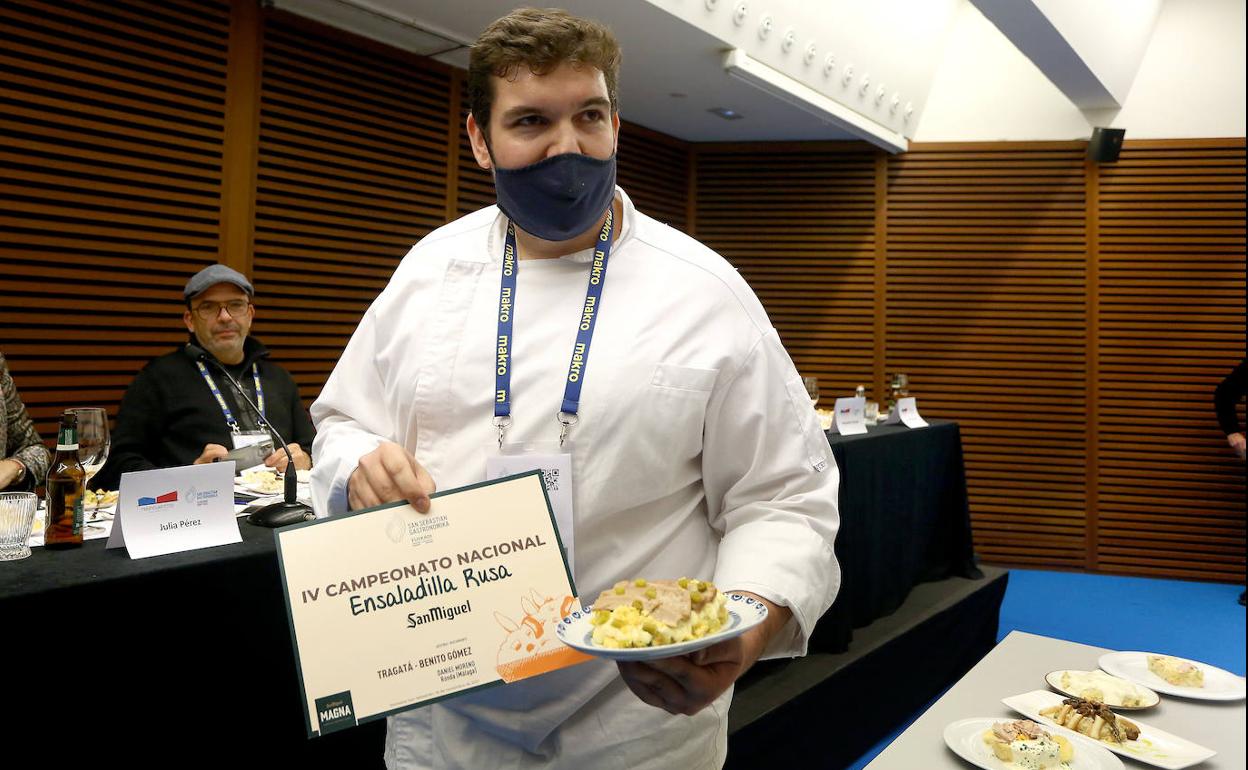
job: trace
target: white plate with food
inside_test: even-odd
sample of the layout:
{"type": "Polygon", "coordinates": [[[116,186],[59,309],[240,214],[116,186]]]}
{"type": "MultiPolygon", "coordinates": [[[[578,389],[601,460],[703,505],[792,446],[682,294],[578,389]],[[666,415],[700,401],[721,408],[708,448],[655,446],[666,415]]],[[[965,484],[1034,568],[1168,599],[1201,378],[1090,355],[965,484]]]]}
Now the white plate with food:
{"type": "Polygon", "coordinates": [[[1045,678],[1050,687],[1068,696],[1097,700],[1116,710],[1137,710],[1151,708],[1160,702],[1160,696],[1152,690],[1123,678],[1110,675],[1101,671],[1058,670],[1046,674],[1045,678]]]}
{"type": "Polygon", "coordinates": [[[1167,655],[1134,651],[1105,653],[1098,659],[1098,665],[1108,673],[1148,687],[1161,693],[1195,699],[1218,701],[1233,701],[1245,699],[1245,678],[1211,665],[1167,655]]]}
{"type": "Polygon", "coordinates": [[[96,522],[111,519],[115,513],[119,492],[115,490],[101,490],[97,491],[86,490],[83,499],[84,518],[88,522],[96,522]]]}
{"type": "Polygon", "coordinates": [[[270,472],[256,471],[242,477],[235,483],[238,488],[255,494],[264,496],[282,494],[284,490],[284,480],[270,472]]]}
{"type": "Polygon", "coordinates": [[[755,598],[737,594],[721,594],[709,582],[681,579],[689,584],[684,590],[702,601],[679,601],[679,581],[625,581],[602,593],[593,606],[574,611],[556,625],[556,634],[563,643],[592,656],[620,661],[644,661],[685,655],[735,637],[762,622],[767,616],[767,607],[755,598]],[[617,594],[621,587],[627,587],[627,593],[617,594]]]}
{"type": "MultiPolygon", "coordinates": [[[[272,495],[283,494],[285,487],[285,481],[282,475],[271,469],[245,471],[236,478],[235,483],[238,488],[260,495],[272,495]]],[[[310,471],[299,470],[297,474],[298,483],[305,484],[310,480],[310,471]]]]}
{"type": "Polygon", "coordinates": [[[943,737],[947,746],[965,760],[985,770],[1021,770],[1033,768],[1038,770],[1123,770],[1123,763],[1114,755],[1091,740],[1060,735],[1029,720],[1015,720],[996,718],[970,718],[951,723],[944,730],[943,737]]]}
{"type": "Polygon", "coordinates": [[[1064,735],[1096,739],[1101,746],[1119,755],[1169,770],[1180,770],[1200,763],[1214,756],[1215,751],[1136,720],[1120,717],[1102,704],[1064,696],[1045,690],[1037,690],[1003,699],[1005,705],[1035,721],[1064,735]]]}

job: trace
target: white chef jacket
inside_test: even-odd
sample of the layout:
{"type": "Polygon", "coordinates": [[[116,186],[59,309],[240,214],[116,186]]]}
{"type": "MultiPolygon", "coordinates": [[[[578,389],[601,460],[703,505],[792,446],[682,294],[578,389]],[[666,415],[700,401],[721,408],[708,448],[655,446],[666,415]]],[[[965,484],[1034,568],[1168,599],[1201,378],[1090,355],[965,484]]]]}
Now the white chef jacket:
{"type": "MultiPolygon", "coordinates": [[[[815,623],[837,594],[841,574],[832,548],[838,525],[838,471],[801,380],[756,297],[730,264],[703,245],[637,211],[618,187],[624,215],[609,260],[582,389],[578,422],[569,432],[574,475],[575,586],[589,600],[619,579],[710,576],[722,589],[751,591],[791,610],[793,618],[766,650],[765,657],[802,655],[815,623]]],[[[440,228],[415,245],[361,321],[311,412],[317,427],[312,484],[314,507],[321,516],[347,510],[347,482],[360,457],[388,439],[414,453],[442,491],[482,481],[489,447],[498,445],[493,412],[497,319],[506,218],[493,205],[440,228]]],[[[626,688],[614,664],[596,661],[472,694],[389,718],[386,753],[389,768],[719,768],[725,759],[727,715],[732,689],[695,717],[673,716],[643,703],[626,688]]],[[[552,441],[585,294],[592,249],[557,259],[520,261],[513,309],[511,442],[552,441]]]]}

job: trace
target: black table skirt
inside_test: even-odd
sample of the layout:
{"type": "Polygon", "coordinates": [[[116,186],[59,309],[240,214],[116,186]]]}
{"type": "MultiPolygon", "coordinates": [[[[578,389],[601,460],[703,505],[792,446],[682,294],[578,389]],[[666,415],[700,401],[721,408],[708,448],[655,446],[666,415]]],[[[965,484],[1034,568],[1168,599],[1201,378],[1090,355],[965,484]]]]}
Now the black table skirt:
{"type": "Polygon", "coordinates": [[[930,420],[927,428],[911,429],[901,425],[872,427],[866,435],[850,436],[827,434],[840,474],[840,502],[841,528],[834,546],[842,571],[842,588],[832,608],[820,619],[810,645],[813,651],[841,652],[847,649],[853,630],[894,612],[917,583],[954,576],[980,577],[974,558],[960,432],[956,421],[930,420]]]}
{"type": "Polygon", "coordinates": [[[0,723],[47,759],[52,768],[113,760],[123,767],[175,767],[230,763],[245,767],[382,767],[383,720],[312,740],[306,738],[289,629],[285,618],[273,532],[240,522],[243,543],[132,561],[122,548],[106,552],[102,539],[67,552],[35,548],[30,559],[0,564],[0,623],[7,650],[23,650],[24,665],[11,668],[3,678],[7,690],[20,696],[1,698],[0,723]],[[53,726],[62,723],[71,727],[63,736],[53,726]]]}
{"type": "MultiPolygon", "coordinates": [[[[37,548],[27,560],[0,564],[0,634],[17,659],[6,662],[0,725],[34,745],[50,743],[52,765],[113,759],[128,767],[166,766],[171,762],[263,764],[280,760],[282,767],[380,767],[384,721],[308,741],[305,734],[289,630],[285,619],[273,532],[240,523],[243,543],[141,560],[130,560],[123,550],[106,551],[101,540],[68,552],[37,548]],[[72,724],[73,739],[48,738],[48,724],[72,724]]],[[[928,429],[876,428],[868,436],[830,439],[841,475],[841,530],[835,547],[843,573],[841,596],[818,625],[811,647],[817,651],[844,651],[853,629],[895,610],[916,582],[974,572],[959,433],[955,423],[935,422],[928,429]]]]}

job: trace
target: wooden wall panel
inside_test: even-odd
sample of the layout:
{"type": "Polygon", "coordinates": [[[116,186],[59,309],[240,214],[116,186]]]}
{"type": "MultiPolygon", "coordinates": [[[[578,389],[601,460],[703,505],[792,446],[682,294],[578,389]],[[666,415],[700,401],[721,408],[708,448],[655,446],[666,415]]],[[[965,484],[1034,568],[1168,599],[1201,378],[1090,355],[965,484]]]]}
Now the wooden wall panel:
{"type": "Polygon", "coordinates": [[[0,341],[22,396],[42,436],[53,440],[59,412],[70,406],[105,406],[113,415],[127,384],[146,361],[183,340],[181,288],[190,274],[217,260],[229,7],[224,1],[5,2],[0,12],[0,226],[0,341]]]}
{"type": "Polygon", "coordinates": [[[258,311],[254,331],[294,375],[306,403],[315,399],[362,314],[389,279],[398,263],[417,240],[445,221],[448,194],[446,165],[451,76],[448,68],[280,13],[268,17],[265,28],[255,212],[254,271],[258,311]]]}
{"type": "Polygon", "coordinates": [[[907,373],[924,415],[957,419],[962,426],[976,548],[986,561],[1083,567],[1086,553],[1083,400],[1085,368],[1085,248],[1083,144],[1040,147],[920,145],[889,163],[888,214],[886,370],[907,373]]]}
{"type": "Polygon", "coordinates": [[[688,179],[690,167],[690,152],[689,145],[640,126],[624,123],[621,128],[617,156],[617,183],[627,192],[637,209],[676,229],[688,231],[688,179]]]}
{"type": "Polygon", "coordinates": [[[801,374],[819,378],[822,399],[851,394],[858,384],[872,386],[875,351],[873,328],[875,236],[875,151],[856,144],[722,146],[711,144],[696,149],[696,237],[733,263],[759,296],[801,374]]]}
{"type": "Polygon", "coordinates": [[[1097,558],[1100,571],[1242,581],[1245,563],[1245,468],[1230,452],[1213,416],[1212,395],[1215,386],[1245,354],[1245,141],[1227,141],[1128,142],[1117,163],[1100,166],[1100,276],[1099,419],[1100,496],[1097,558]]]}
{"type": "Polygon", "coordinates": [[[469,109],[465,80],[462,75],[457,78],[461,97],[458,124],[461,128],[458,135],[458,184],[456,193],[457,213],[462,216],[495,203],[495,194],[491,174],[478,166],[472,151],[465,125],[469,109]]]}

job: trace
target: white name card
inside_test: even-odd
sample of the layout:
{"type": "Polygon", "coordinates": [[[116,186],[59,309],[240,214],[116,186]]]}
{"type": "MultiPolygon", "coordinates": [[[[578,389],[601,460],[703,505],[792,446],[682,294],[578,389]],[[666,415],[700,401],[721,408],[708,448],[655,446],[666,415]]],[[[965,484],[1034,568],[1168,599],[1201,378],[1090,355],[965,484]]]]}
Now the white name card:
{"type": "Polygon", "coordinates": [[[868,433],[865,418],[865,397],[843,397],[835,399],[834,416],[830,432],[846,435],[855,435],[868,433]]]}
{"type": "Polygon", "coordinates": [[[884,424],[903,424],[911,428],[927,427],[928,423],[922,419],[917,408],[917,402],[915,397],[906,397],[899,400],[884,424]]]}
{"type": "Polygon", "coordinates": [[[131,558],[136,559],[240,542],[241,537],[233,507],[233,461],[126,473],[121,476],[117,508],[107,548],[125,547],[131,558]]]}

